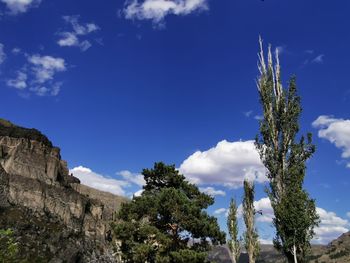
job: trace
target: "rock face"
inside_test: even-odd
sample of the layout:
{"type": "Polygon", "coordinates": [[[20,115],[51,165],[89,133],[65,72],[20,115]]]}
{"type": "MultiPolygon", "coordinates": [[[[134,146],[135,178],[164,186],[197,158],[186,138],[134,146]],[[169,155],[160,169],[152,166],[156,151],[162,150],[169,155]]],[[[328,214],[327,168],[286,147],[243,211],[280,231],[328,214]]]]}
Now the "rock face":
{"type": "MultiPolygon", "coordinates": [[[[104,262],[104,258],[111,247],[108,244],[109,222],[112,220],[115,212],[126,199],[108,193],[101,192],[80,184],[80,181],[72,175],[69,175],[67,163],[61,159],[59,148],[54,147],[48,138],[36,130],[19,127],[7,121],[0,119],[0,228],[15,228],[15,234],[18,229],[18,239],[28,235],[28,233],[39,231],[42,235],[32,234],[33,238],[32,240],[28,237],[26,249],[43,258],[43,262],[89,262],[93,257],[99,257],[97,262],[104,262]],[[39,252],[38,247],[40,247],[40,236],[47,235],[45,249],[39,252]],[[67,244],[56,244],[58,240],[67,237],[67,244]],[[52,226],[59,233],[52,234],[52,226]],[[34,242],[38,245],[30,247],[30,244],[34,242]],[[20,228],[27,228],[27,232],[20,228]],[[33,227],[38,229],[37,231],[32,229],[33,227]]],[[[107,256],[108,259],[106,262],[111,262],[111,257],[107,256]]]]}

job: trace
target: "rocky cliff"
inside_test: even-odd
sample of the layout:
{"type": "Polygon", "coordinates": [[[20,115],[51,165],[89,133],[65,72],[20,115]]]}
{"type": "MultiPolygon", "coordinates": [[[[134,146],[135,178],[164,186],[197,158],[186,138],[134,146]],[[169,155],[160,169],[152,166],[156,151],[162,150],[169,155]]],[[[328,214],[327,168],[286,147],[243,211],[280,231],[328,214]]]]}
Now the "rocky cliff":
{"type": "Polygon", "coordinates": [[[0,119],[0,228],[13,228],[21,250],[20,257],[28,262],[89,262],[93,260],[100,262],[113,262],[111,255],[111,247],[109,243],[109,224],[115,212],[126,199],[108,193],[104,193],[80,184],[79,180],[70,174],[66,162],[61,159],[60,149],[54,146],[48,138],[36,130],[19,127],[7,121],[0,119]]]}

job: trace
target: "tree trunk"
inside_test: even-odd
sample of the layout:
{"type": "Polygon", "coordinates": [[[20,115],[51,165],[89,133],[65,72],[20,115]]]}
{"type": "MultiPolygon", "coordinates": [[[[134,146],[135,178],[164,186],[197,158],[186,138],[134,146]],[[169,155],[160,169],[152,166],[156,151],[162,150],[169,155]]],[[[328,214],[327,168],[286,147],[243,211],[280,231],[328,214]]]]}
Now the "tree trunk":
{"type": "Polygon", "coordinates": [[[293,253],[294,259],[294,263],[297,263],[297,258],[296,247],[294,243],[293,248],[293,253]]]}
{"type": "Polygon", "coordinates": [[[255,263],[255,259],[253,257],[252,253],[249,253],[249,263],[255,263]]]}

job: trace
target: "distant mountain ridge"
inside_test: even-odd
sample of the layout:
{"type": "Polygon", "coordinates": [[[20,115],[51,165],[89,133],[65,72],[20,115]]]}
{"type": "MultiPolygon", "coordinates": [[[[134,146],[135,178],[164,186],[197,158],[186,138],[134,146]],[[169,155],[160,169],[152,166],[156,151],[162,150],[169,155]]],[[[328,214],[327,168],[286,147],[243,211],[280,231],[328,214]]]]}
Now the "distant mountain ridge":
{"type": "MultiPolygon", "coordinates": [[[[331,242],[327,245],[313,245],[312,248],[311,253],[308,258],[309,263],[350,263],[350,231],[343,234],[339,237],[331,242]]],[[[279,252],[274,249],[273,245],[261,245],[261,251],[256,263],[285,263],[286,261],[284,257],[279,252]]],[[[213,248],[210,254],[210,259],[217,263],[231,263],[229,251],[227,246],[218,246],[213,248]]],[[[246,253],[242,253],[238,263],[248,263],[248,257],[246,253]]]]}

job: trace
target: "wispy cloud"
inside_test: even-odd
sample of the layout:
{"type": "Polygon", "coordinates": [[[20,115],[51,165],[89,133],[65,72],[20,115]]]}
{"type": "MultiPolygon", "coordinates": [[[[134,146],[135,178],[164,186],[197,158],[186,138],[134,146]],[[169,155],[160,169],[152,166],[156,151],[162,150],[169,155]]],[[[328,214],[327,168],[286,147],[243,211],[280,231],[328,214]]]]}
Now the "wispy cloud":
{"type": "Polygon", "coordinates": [[[63,16],[64,21],[69,24],[72,28],[72,31],[64,31],[57,34],[61,37],[60,38],[57,42],[58,45],[64,47],[78,47],[82,50],[80,51],[85,51],[91,47],[92,45],[90,41],[85,39],[86,40],[80,40],[81,37],[89,35],[89,34],[99,30],[100,28],[94,23],[90,23],[80,24],[78,21],[80,16],[76,15],[74,16],[63,16]]]}
{"type": "Polygon", "coordinates": [[[314,50],[310,49],[306,50],[305,49],[305,53],[310,54],[314,54],[314,50]]]}
{"type": "Polygon", "coordinates": [[[38,54],[30,55],[25,54],[26,62],[22,68],[22,69],[17,71],[15,77],[7,80],[6,83],[8,87],[14,88],[23,92],[32,93],[33,93],[39,96],[55,96],[59,94],[62,82],[56,80],[55,77],[57,73],[62,72],[67,70],[66,62],[63,58],[55,57],[47,55],[43,56],[38,54]]]}
{"type": "Polygon", "coordinates": [[[248,118],[254,113],[252,112],[254,111],[251,110],[243,112],[244,116],[248,118]]]}
{"type": "Polygon", "coordinates": [[[10,79],[7,81],[7,85],[10,87],[17,88],[15,89],[21,90],[25,89],[27,86],[27,74],[21,71],[18,71],[17,74],[16,78],[12,79],[10,79]]]}
{"type": "Polygon", "coordinates": [[[0,45],[0,64],[1,64],[5,61],[6,57],[5,51],[4,50],[4,46],[1,42],[0,45]]]}
{"type": "Polygon", "coordinates": [[[224,208],[221,208],[217,209],[212,213],[217,216],[226,215],[228,213],[228,209],[224,208]]]}
{"type": "Polygon", "coordinates": [[[186,15],[190,14],[194,12],[199,12],[204,10],[208,10],[208,5],[207,0],[140,0],[127,0],[123,12],[126,19],[150,20],[156,25],[164,25],[164,18],[168,15],[186,15]]]}
{"type": "MultiPolygon", "coordinates": [[[[346,159],[350,159],[350,120],[340,119],[332,117],[334,116],[325,115],[321,115],[312,123],[313,127],[319,129],[318,136],[327,140],[334,144],[338,148],[342,150],[342,158],[346,159]]],[[[346,167],[350,168],[350,162],[348,162],[346,167]]]]}
{"type": "Polygon", "coordinates": [[[226,196],[226,192],[221,190],[218,190],[212,187],[208,187],[202,188],[200,186],[199,190],[204,193],[214,197],[215,196],[226,196]]]}
{"type": "Polygon", "coordinates": [[[312,60],[312,63],[315,63],[320,64],[324,62],[324,54],[321,54],[317,56],[312,60]]]}
{"type": "Polygon", "coordinates": [[[125,180],[137,185],[141,187],[144,185],[145,185],[145,181],[143,175],[138,173],[133,173],[127,170],[125,170],[115,173],[120,176],[125,179],[125,180]]]}
{"type": "Polygon", "coordinates": [[[41,2],[41,0],[0,0],[2,2],[6,5],[10,13],[14,15],[27,12],[28,9],[34,7],[38,6],[41,2]]]}

